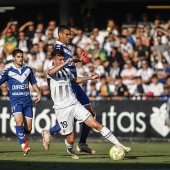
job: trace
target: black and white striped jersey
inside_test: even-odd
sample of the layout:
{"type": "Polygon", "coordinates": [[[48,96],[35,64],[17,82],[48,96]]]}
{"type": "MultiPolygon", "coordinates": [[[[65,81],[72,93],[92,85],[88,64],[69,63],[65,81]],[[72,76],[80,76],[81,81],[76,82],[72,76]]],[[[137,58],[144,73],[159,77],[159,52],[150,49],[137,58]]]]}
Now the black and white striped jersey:
{"type": "MultiPolygon", "coordinates": [[[[71,80],[74,79],[74,75],[72,74],[68,68],[62,68],[56,73],[52,76],[50,76],[47,74],[48,83],[51,91],[51,96],[54,103],[54,108],[57,109],[67,107],[76,103],[77,101],[77,100],[73,92],[71,85],[71,80]]],[[[54,67],[52,65],[52,67],[50,69],[54,67]]],[[[48,74],[48,69],[47,72],[48,74]]]]}

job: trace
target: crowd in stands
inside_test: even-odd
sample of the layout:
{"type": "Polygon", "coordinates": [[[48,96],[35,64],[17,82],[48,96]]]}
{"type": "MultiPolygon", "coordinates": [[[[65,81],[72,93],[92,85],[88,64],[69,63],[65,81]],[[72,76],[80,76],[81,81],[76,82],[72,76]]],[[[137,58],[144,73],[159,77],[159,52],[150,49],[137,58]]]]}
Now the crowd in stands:
{"type": "MultiPolygon", "coordinates": [[[[82,60],[84,61],[76,64],[78,76],[90,76],[96,73],[100,75],[99,80],[89,81],[82,84],[82,87],[85,91],[91,100],[163,100],[168,100],[170,97],[170,20],[166,21],[163,21],[158,18],[152,21],[147,21],[147,15],[144,15],[142,21],[130,23],[124,23],[119,26],[116,25],[113,19],[109,19],[104,30],[94,27],[91,32],[86,32],[82,29],[78,27],[71,27],[72,37],[69,47],[76,58],[80,57],[83,52],[87,52],[88,56],[82,60]]],[[[32,68],[42,93],[42,100],[46,101],[51,98],[50,93],[46,79],[46,70],[52,63],[50,59],[53,48],[58,37],[58,26],[56,20],[50,20],[46,28],[43,23],[36,24],[30,21],[19,27],[19,23],[11,21],[7,25],[1,32],[0,41],[0,74],[13,63],[11,53],[16,47],[24,51],[24,63],[32,68]]],[[[0,86],[0,92],[1,100],[8,100],[8,89],[6,83],[0,86]]],[[[32,91],[32,98],[37,95],[32,91]]]]}

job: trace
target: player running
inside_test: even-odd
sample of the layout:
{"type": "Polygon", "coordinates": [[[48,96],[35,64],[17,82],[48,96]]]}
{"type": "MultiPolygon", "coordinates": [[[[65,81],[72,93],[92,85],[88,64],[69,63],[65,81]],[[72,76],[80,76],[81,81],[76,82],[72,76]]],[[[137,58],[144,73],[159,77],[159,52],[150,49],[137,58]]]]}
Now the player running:
{"type": "Polygon", "coordinates": [[[98,78],[100,76],[96,75],[93,75],[89,77],[75,77],[68,68],[64,68],[67,64],[71,64],[74,60],[72,58],[68,58],[64,63],[64,53],[61,49],[56,49],[52,51],[51,57],[53,62],[53,66],[47,70],[47,77],[49,84],[51,92],[51,96],[54,103],[54,107],[56,116],[60,126],[62,135],[66,135],[65,143],[67,151],[72,158],[73,159],[79,159],[79,156],[72,150],[73,148],[74,140],[75,140],[73,128],[74,128],[74,119],[79,120],[77,121],[83,122],[88,126],[95,129],[100,132],[103,137],[107,139],[112,143],[116,145],[122,146],[125,150],[127,152],[128,152],[132,149],[129,147],[127,147],[121,144],[118,140],[111,132],[107,127],[105,127],[95,120],[93,116],[91,114],[76,98],[72,88],[71,82],[78,83],[82,83],[88,80],[93,80],[98,78]]]}
{"type": "MultiPolygon", "coordinates": [[[[74,61],[67,65],[65,65],[65,68],[68,68],[75,77],[77,77],[77,73],[75,65],[75,62],[79,62],[83,60],[84,57],[86,57],[86,53],[83,53],[80,59],[72,59],[74,58],[72,53],[66,45],[70,43],[71,35],[71,28],[65,25],[61,25],[58,29],[58,33],[59,39],[56,43],[54,49],[62,49],[60,50],[64,51],[64,61],[65,61],[70,58],[74,61]]],[[[85,93],[80,86],[80,85],[73,82],[72,83],[72,87],[74,94],[75,92],[76,97],[81,104],[93,115],[91,116],[95,116],[95,113],[91,105],[91,103],[89,99],[85,93]]],[[[90,131],[90,127],[89,127],[84,123],[83,122],[82,127],[81,134],[79,142],[77,148],[76,148],[78,152],[84,152],[92,154],[96,154],[96,151],[88,147],[87,143],[86,145],[86,140],[90,131]]],[[[43,144],[46,150],[49,150],[50,142],[50,140],[54,133],[55,133],[61,130],[58,124],[57,124],[49,130],[45,130],[42,132],[43,140],[43,144]]]]}
{"type": "Polygon", "coordinates": [[[32,126],[33,111],[32,110],[33,105],[32,100],[30,95],[29,84],[30,82],[33,88],[37,93],[38,94],[36,98],[35,103],[39,102],[41,99],[41,94],[37,85],[37,82],[33,74],[33,72],[31,68],[23,64],[23,51],[19,49],[15,49],[12,53],[13,59],[14,61],[12,66],[6,70],[5,69],[4,73],[0,75],[0,85],[6,81],[7,81],[7,85],[9,89],[11,112],[14,117],[16,124],[16,135],[21,146],[22,150],[24,153],[24,155],[27,155],[30,150],[30,147],[29,147],[27,135],[31,132],[32,126]]]}

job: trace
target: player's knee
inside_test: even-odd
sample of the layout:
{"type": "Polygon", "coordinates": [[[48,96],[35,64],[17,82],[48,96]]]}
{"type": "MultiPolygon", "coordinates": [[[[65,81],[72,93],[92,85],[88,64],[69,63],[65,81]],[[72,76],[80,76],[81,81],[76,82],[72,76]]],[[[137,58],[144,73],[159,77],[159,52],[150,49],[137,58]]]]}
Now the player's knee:
{"type": "Polygon", "coordinates": [[[96,113],[95,114],[94,110],[91,105],[86,105],[88,106],[85,106],[88,111],[90,112],[93,117],[95,117],[96,113]]]}
{"type": "Polygon", "coordinates": [[[23,125],[23,121],[21,120],[16,120],[16,126],[22,126],[23,125]]]}
{"type": "Polygon", "coordinates": [[[73,138],[69,138],[68,141],[68,143],[73,144],[75,141],[75,139],[73,138]]]}

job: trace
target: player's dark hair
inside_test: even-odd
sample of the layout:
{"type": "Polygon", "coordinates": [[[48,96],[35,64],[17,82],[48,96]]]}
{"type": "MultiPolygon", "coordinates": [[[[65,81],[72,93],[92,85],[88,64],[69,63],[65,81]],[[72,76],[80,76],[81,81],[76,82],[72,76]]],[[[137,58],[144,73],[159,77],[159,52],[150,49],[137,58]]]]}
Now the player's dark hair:
{"type": "Polygon", "coordinates": [[[16,49],[12,52],[12,56],[15,57],[18,53],[22,53],[23,55],[23,51],[19,49],[16,49]]]}
{"type": "Polygon", "coordinates": [[[58,55],[60,56],[64,56],[65,53],[63,53],[65,52],[59,49],[54,49],[51,54],[51,58],[53,58],[58,55]]]}
{"type": "Polygon", "coordinates": [[[58,29],[58,33],[63,33],[64,30],[71,30],[71,28],[69,26],[65,25],[60,25],[58,29]]]}

